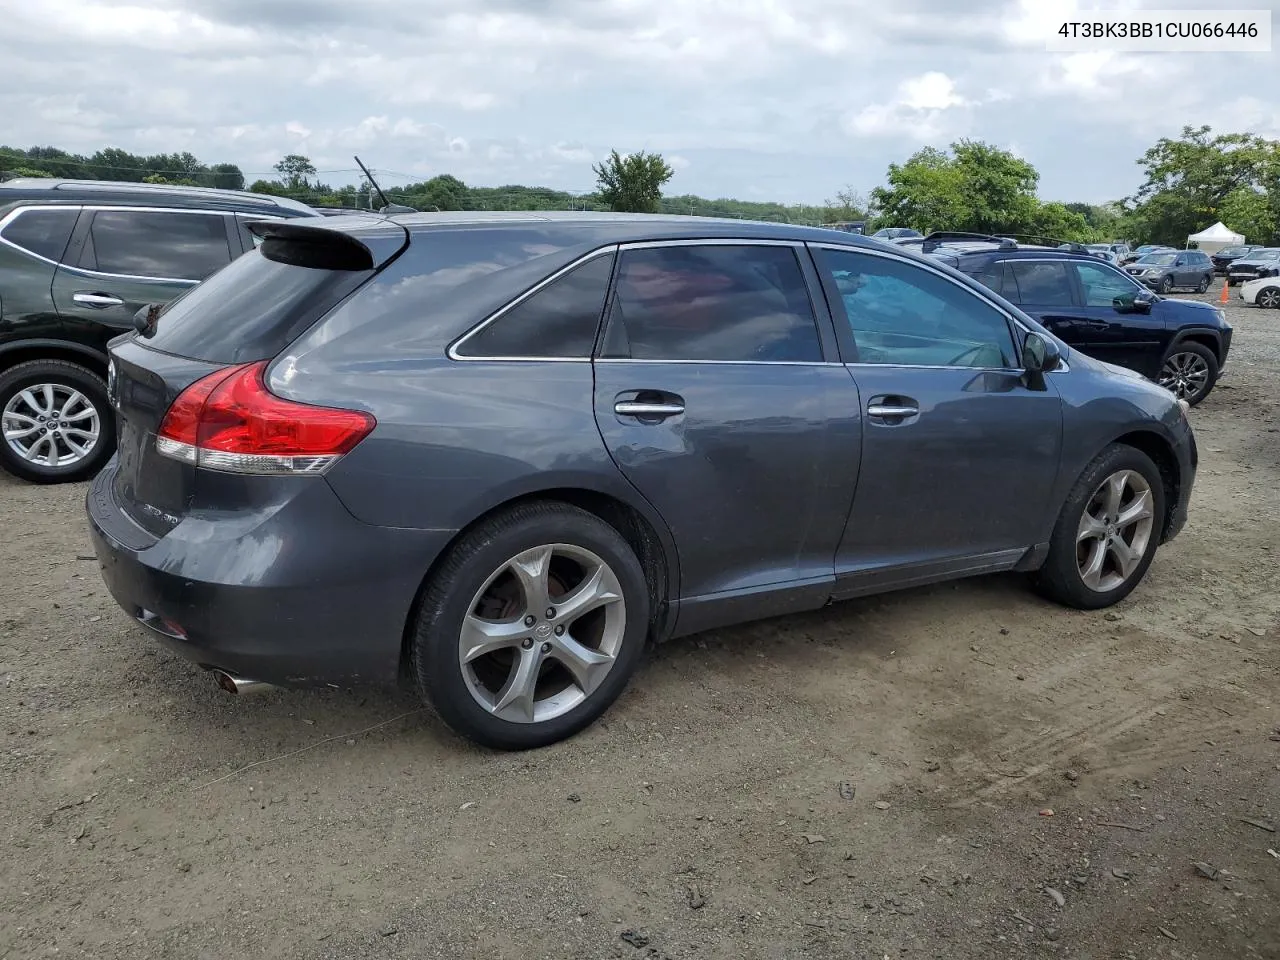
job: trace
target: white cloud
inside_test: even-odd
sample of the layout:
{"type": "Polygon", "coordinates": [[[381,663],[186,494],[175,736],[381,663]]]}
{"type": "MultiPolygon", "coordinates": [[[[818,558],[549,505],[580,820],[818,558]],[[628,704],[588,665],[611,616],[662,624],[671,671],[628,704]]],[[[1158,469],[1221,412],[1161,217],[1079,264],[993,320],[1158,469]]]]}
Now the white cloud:
{"type": "Polygon", "coordinates": [[[970,106],[971,102],[957,93],[955,82],[946,74],[936,71],[930,71],[901,81],[895,98],[888,103],[868,105],[852,116],[848,122],[853,132],[872,137],[897,137],[922,142],[936,138],[953,125],[952,120],[944,116],[948,110],[970,106]]]}
{"type": "MultiPolygon", "coordinates": [[[[475,183],[535,182],[580,192],[592,187],[591,162],[613,150],[660,150],[677,171],[671,191],[817,201],[852,183],[865,191],[882,179],[886,166],[924,143],[945,146],[958,135],[1017,145],[1042,172],[1042,190],[1065,199],[1103,199],[1132,191],[1137,175],[1133,161],[1158,136],[1176,136],[1184,122],[1276,133],[1280,126],[1275,99],[1264,94],[1276,71],[1274,55],[1045,53],[1045,41],[1054,21],[1104,6],[1103,0],[993,0],[959,9],[953,0],[696,0],[656,7],[646,0],[153,0],[0,0],[0,116],[8,145],[50,144],[88,154],[108,145],[143,152],[189,150],[207,162],[235,161],[254,179],[286,152],[305,152],[331,183],[356,182],[353,152],[376,169],[423,176],[447,172],[475,183]]],[[[1127,8],[1187,5],[1193,0],[1123,0],[1127,8]]]]}

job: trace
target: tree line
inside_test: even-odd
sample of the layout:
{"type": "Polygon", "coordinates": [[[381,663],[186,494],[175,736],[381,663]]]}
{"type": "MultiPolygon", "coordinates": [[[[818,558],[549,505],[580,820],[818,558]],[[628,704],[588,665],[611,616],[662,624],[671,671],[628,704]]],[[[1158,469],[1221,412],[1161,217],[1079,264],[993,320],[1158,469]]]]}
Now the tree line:
{"type": "MultiPolygon", "coordinates": [[[[446,173],[418,182],[380,186],[388,201],[422,210],[612,210],[768,220],[807,224],[865,221],[869,232],[884,226],[912,227],[926,233],[940,229],[991,234],[1028,234],[1083,242],[1122,240],[1183,246],[1187,236],[1220,220],[1255,243],[1280,243],[1280,142],[1245,133],[1213,135],[1209,126],[1185,127],[1177,138],[1161,138],[1136,161],[1144,178],[1135,194],[1104,204],[1046,201],[1038,195],[1039,173],[1032,164],[1011,152],[981,141],[960,139],[945,149],[926,146],[901,163],[890,164],[884,183],[865,196],[848,187],[821,204],[795,205],[663,193],[675,172],[660,154],[643,152],[623,155],[615,151],[593,167],[596,189],[579,194],[536,186],[477,187],[446,173]]],[[[368,208],[382,204],[368,182],[335,187],[322,182],[309,158],[292,153],[274,165],[275,176],[247,183],[236,164],[205,164],[189,153],[136,155],[111,147],[85,157],[47,146],[22,149],[0,146],[0,176],[46,176],[210,186],[289,196],[317,206],[368,208]]]]}

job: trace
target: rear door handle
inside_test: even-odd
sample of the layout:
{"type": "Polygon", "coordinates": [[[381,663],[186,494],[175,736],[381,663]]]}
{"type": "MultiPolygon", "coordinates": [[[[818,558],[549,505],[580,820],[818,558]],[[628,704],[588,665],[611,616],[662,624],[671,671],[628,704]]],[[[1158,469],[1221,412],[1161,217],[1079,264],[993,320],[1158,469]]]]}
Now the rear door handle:
{"type": "Polygon", "coordinates": [[[868,408],[868,415],[872,417],[881,418],[917,416],[919,412],[918,407],[905,405],[871,404],[868,408]]]}
{"type": "Polygon", "coordinates": [[[884,423],[888,425],[898,425],[919,415],[919,404],[910,397],[892,396],[874,396],[867,405],[867,417],[873,421],[884,423]]]}
{"type": "Polygon", "coordinates": [[[621,416],[636,417],[648,419],[662,419],[683,414],[685,410],[683,403],[668,402],[617,401],[614,406],[615,414],[621,416]]]}
{"type": "Polygon", "coordinates": [[[105,308],[123,305],[124,301],[120,298],[106,294],[90,292],[76,292],[72,298],[75,303],[96,308],[105,308]]]}

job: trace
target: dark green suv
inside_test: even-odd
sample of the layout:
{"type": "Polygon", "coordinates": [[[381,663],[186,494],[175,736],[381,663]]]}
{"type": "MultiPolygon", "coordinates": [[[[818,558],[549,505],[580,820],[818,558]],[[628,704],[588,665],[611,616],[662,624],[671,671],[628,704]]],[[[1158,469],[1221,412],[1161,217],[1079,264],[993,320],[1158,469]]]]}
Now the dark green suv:
{"type": "Polygon", "coordinates": [[[135,314],[144,306],[169,301],[233,260],[256,243],[246,225],[256,220],[320,216],[313,208],[289,199],[235,191],[147,184],[29,178],[0,182],[0,426],[0,467],[23,479],[46,483],[80,480],[94,475],[115,450],[115,422],[107,397],[107,341],[133,328],[135,314]]]}

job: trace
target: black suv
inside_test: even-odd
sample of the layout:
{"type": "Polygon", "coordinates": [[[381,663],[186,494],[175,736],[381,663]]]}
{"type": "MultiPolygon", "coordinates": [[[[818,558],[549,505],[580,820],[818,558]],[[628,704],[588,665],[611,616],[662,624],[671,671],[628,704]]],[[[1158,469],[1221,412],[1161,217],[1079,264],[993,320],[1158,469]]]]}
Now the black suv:
{"type": "Polygon", "coordinates": [[[246,225],[257,220],[320,216],[312,207],[287,199],[235,191],[147,184],[27,178],[0,182],[0,426],[0,466],[18,477],[44,483],[85,479],[96,472],[116,448],[115,420],[107,398],[107,341],[132,328],[142,307],[171,300],[256,245],[246,225]]]}
{"type": "Polygon", "coordinates": [[[1213,264],[1215,275],[1226,276],[1231,264],[1237,260],[1244,258],[1253,251],[1261,249],[1263,245],[1253,244],[1242,245],[1226,247],[1211,255],[1210,258],[1213,264]]]}
{"type": "Polygon", "coordinates": [[[1034,317],[1068,345],[1099,360],[1131,369],[1161,384],[1192,405],[1201,403],[1224,373],[1233,333],[1222,310],[1208,303],[1160,296],[1116,267],[1072,245],[1019,243],[1015,238],[937,232],[927,237],[920,250],[970,275],[1034,317]]]}

